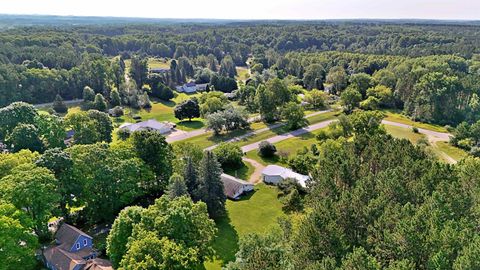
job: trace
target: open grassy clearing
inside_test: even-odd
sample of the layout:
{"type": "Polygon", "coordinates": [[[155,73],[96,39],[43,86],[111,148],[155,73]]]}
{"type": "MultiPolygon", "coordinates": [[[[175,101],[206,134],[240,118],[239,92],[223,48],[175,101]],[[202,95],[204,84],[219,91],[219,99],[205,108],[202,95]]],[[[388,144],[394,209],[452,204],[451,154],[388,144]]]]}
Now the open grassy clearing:
{"type": "Polygon", "coordinates": [[[427,137],[423,134],[413,132],[412,129],[409,129],[401,127],[388,125],[384,125],[385,128],[387,132],[391,135],[396,138],[404,139],[408,139],[412,144],[417,144],[417,142],[421,139],[427,137]]]}
{"type": "Polygon", "coordinates": [[[451,145],[447,142],[436,142],[434,146],[434,148],[439,149],[437,150],[441,151],[446,154],[452,158],[457,161],[459,161],[468,156],[468,153],[465,151],[459,148],[455,147],[451,145]]]}
{"type": "Polygon", "coordinates": [[[156,58],[148,58],[147,62],[148,66],[148,68],[164,68],[169,69],[170,67],[170,61],[168,60],[156,58]]]}
{"type": "Polygon", "coordinates": [[[285,214],[282,211],[282,205],[278,198],[278,191],[276,187],[270,186],[263,184],[259,184],[255,186],[255,191],[245,196],[238,201],[234,201],[228,200],[226,206],[228,216],[222,219],[217,222],[218,233],[214,245],[217,255],[214,261],[205,263],[205,268],[209,270],[218,270],[228,262],[235,260],[235,254],[238,250],[238,241],[241,236],[253,232],[262,233],[273,226],[277,226],[277,219],[285,214]]]}
{"type": "Polygon", "coordinates": [[[249,71],[247,67],[236,67],[237,74],[236,79],[239,80],[245,81],[246,80],[250,77],[250,75],[249,71]]]}
{"type": "Polygon", "coordinates": [[[386,111],[386,116],[385,120],[396,122],[421,128],[438,132],[448,132],[445,127],[439,125],[416,122],[410,119],[406,116],[399,113],[394,112],[390,111],[386,111]]]}

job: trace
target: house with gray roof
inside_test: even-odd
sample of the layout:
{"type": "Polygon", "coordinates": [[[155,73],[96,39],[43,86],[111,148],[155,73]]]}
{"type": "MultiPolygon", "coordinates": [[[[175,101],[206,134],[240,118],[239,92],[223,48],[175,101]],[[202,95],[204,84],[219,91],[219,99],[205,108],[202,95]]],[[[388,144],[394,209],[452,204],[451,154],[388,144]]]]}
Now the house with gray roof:
{"type": "Polygon", "coordinates": [[[209,84],[197,84],[194,82],[190,82],[183,85],[179,86],[176,87],[176,90],[181,93],[194,93],[198,91],[204,91],[207,89],[208,85],[209,84]]]}
{"type": "MultiPolygon", "coordinates": [[[[49,247],[43,251],[43,255],[46,267],[52,270],[84,270],[86,266],[96,262],[97,253],[93,248],[93,238],[75,227],[65,223],[61,225],[61,226],[56,233],[55,238],[55,244],[49,247]]],[[[109,261],[104,260],[100,260],[102,267],[106,267],[109,265],[112,270],[111,265],[109,261]]],[[[106,270],[109,268],[103,268],[106,270]]]]}

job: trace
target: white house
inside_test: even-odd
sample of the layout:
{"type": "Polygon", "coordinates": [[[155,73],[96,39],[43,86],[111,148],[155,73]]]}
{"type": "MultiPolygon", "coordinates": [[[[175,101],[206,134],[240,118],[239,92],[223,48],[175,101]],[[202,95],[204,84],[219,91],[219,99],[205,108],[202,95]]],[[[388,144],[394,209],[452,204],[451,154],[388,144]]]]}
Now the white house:
{"type": "Polygon", "coordinates": [[[296,180],[301,186],[305,188],[306,186],[306,182],[309,178],[309,176],[303,175],[295,172],[290,169],[275,165],[268,165],[262,172],[262,177],[264,182],[266,183],[277,184],[284,180],[289,178],[292,179],[296,180]]]}
{"type": "Polygon", "coordinates": [[[190,93],[194,93],[198,91],[205,91],[207,88],[208,84],[197,84],[194,82],[190,82],[178,87],[177,85],[176,90],[179,92],[190,93]]]}
{"type": "Polygon", "coordinates": [[[240,198],[240,196],[247,192],[253,191],[254,187],[254,185],[250,183],[232,176],[227,174],[222,174],[221,177],[224,187],[224,192],[227,197],[231,199],[236,200],[240,198]]]}
{"type": "Polygon", "coordinates": [[[131,132],[142,130],[150,130],[159,132],[161,134],[165,134],[170,133],[175,126],[173,124],[165,122],[159,122],[154,119],[150,119],[150,120],[132,124],[133,123],[126,123],[122,124],[119,128],[128,130],[131,132]]]}

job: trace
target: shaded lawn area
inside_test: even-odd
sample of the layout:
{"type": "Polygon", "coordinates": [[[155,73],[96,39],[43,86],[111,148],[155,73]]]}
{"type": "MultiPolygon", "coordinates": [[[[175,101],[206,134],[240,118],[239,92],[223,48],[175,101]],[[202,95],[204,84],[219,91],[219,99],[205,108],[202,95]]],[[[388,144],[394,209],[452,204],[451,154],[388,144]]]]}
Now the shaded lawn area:
{"type": "Polygon", "coordinates": [[[228,200],[226,205],[228,216],[218,221],[217,222],[218,233],[214,245],[217,255],[214,261],[205,263],[205,268],[209,270],[214,270],[221,269],[226,263],[235,259],[235,254],[238,250],[238,242],[239,238],[246,234],[254,232],[263,233],[273,226],[277,226],[277,219],[285,214],[282,211],[282,205],[278,198],[278,191],[276,187],[266,185],[262,183],[255,186],[255,191],[249,194],[238,201],[234,201],[228,200]]]}
{"type": "Polygon", "coordinates": [[[417,144],[417,143],[420,139],[425,138],[425,134],[415,133],[411,130],[413,129],[409,129],[401,127],[388,125],[384,125],[385,128],[387,132],[391,135],[396,138],[409,140],[412,144],[417,144]]]}
{"type": "Polygon", "coordinates": [[[410,119],[406,116],[396,112],[390,111],[385,111],[386,115],[385,121],[386,120],[396,122],[413,126],[420,128],[421,128],[438,132],[448,132],[445,128],[445,127],[439,125],[416,122],[410,119]]]}
{"type": "Polygon", "coordinates": [[[255,168],[248,162],[242,162],[242,164],[241,166],[237,168],[233,168],[229,167],[224,168],[224,173],[228,174],[243,180],[248,181],[250,177],[253,173],[255,170],[255,168]]]}

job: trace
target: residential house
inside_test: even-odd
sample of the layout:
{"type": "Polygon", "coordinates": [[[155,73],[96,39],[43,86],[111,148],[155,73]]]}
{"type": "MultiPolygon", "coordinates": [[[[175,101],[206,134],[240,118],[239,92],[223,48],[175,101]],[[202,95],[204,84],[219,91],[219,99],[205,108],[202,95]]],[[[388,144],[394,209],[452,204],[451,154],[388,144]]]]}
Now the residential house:
{"type": "Polygon", "coordinates": [[[254,185],[250,183],[232,176],[227,174],[222,174],[221,177],[224,187],[224,192],[227,197],[231,199],[236,200],[240,198],[244,193],[248,192],[253,191],[254,187],[254,185]]]}
{"type": "MultiPolygon", "coordinates": [[[[95,260],[97,254],[93,247],[93,238],[75,227],[65,223],[63,223],[56,233],[55,238],[55,245],[49,247],[43,251],[43,255],[46,267],[52,270],[84,270],[87,265],[92,264],[89,260],[95,260]]],[[[107,265],[107,262],[102,260],[102,265],[107,265]]]]}
{"type": "Polygon", "coordinates": [[[149,120],[137,123],[131,124],[133,123],[126,123],[122,124],[119,128],[128,130],[131,132],[143,130],[147,130],[156,131],[160,133],[161,134],[167,134],[171,132],[175,127],[176,125],[172,123],[166,122],[158,122],[157,120],[153,119],[149,119],[149,120]]]}
{"type": "Polygon", "coordinates": [[[190,82],[178,87],[177,85],[176,89],[178,92],[185,93],[194,93],[198,91],[203,91],[207,90],[208,84],[197,84],[194,82],[190,82]]]}
{"type": "Polygon", "coordinates": [[[309,176],[303,175],[295,172],[290,169],[286,168],[276,165],[268,165],[262,172],[262,177],[264,182],[266,183],[277,184],[284,180],[289,179],[293,179],[297,181],[301,186],[305,188],[306,187],[306,183],[309,179],[309,176]]]}

